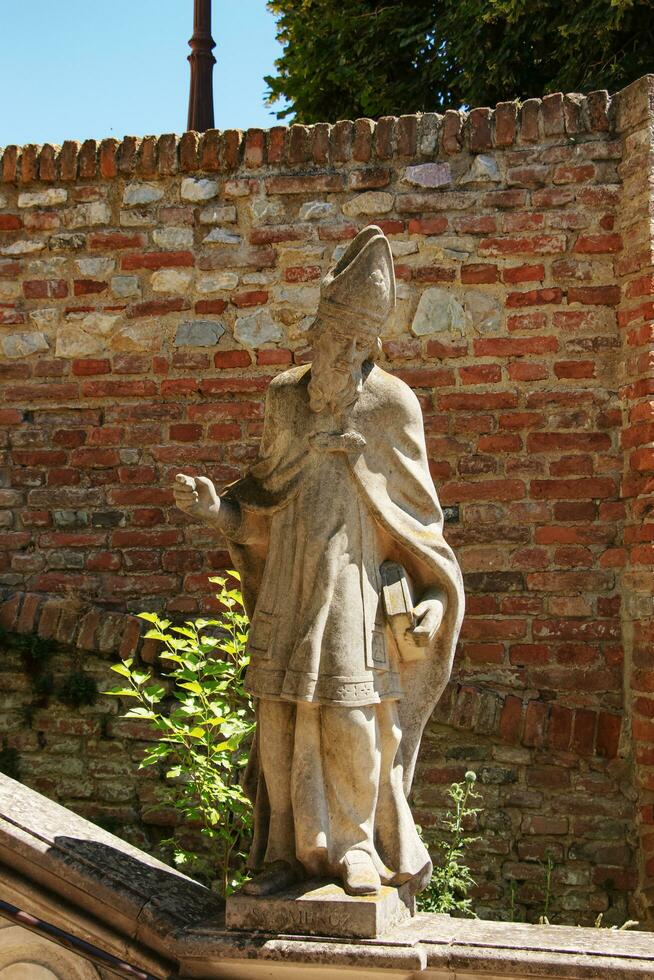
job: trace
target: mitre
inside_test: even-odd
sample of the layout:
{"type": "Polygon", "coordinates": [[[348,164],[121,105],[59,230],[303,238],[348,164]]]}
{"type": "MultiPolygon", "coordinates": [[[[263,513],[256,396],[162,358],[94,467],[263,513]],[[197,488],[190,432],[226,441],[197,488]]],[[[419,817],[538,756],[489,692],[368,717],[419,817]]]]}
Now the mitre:
{"type": "Polygon", "coordinates": [[[371,224],[358,233],[339,260],[323,279],[321,284],[319,314],[341,320],[345,317],[355,318],[357,327],[377,335],[395,306],[396,294],[393,260],[389,242],[380,228],[371,224]]]}

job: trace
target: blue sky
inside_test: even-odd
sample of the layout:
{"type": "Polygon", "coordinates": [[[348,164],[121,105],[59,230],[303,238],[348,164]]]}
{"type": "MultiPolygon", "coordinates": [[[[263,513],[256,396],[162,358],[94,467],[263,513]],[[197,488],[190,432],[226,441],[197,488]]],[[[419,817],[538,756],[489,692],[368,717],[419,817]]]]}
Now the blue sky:
{"type": "MultiPolygon", "coordinates": [[[[186,127],[189,82],[188,43],[193,27],[193,0],[0,0],[2,51],[0,59],[0,90],[3,94],[0,118],[0,146],[29,143],[60,143],[64,140],[182,132],[186,127]]],[[[264,105],[265,91],[264,74],[270,74],[281,49],[275,38],[275,21],[264,0],[213,0],[213,34],[215,42],[214,97],[218,129],[276,125],[275,110],[264,105]]]]}

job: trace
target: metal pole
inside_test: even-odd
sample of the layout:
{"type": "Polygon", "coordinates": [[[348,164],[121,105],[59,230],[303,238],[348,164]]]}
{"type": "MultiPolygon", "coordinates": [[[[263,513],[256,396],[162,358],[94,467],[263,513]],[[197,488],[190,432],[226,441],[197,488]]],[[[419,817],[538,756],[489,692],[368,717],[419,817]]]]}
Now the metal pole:
{"type": "Polygon", "coordinates": [[[194,28],[193,35],[189,42],[192,52],[188,57],[191,71],[189,103],[187,129],[200,132],[214,128],[213,84],[212,78],[215,59],[211,51],[215,46],[211,33],[211,0],[194,0],[194,28]]]}

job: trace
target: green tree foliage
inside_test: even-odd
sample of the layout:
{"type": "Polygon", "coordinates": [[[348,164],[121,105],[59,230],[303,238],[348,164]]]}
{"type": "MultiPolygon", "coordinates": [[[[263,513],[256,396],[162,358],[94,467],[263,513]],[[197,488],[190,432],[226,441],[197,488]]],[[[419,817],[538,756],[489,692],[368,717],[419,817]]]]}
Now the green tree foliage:
{"type": "Polygon", "coordinates": [[[268,7],[278,18],[278,38],[285,49],[276,64],[278,75],[266,77],[272,103],[284,98],[290,104],[277,115],[306,123],[473,106],[538,96],[553,91],[587,91],[604,88],[615,91],[654,68],[654,0],[588,0],[584,3],[563,3],[557,0],[323,0],[270,0],[268,7]]]}

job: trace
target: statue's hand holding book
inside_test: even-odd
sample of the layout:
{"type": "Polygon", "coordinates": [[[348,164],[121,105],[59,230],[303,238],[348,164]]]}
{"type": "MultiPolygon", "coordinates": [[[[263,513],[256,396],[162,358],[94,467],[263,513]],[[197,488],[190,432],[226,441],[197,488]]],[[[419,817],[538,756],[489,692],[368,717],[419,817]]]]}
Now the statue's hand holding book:
{"type": "Polygon", "coordinates": [[[424,658],[442,623],[445,609],[445,599],[442,593],[432,589],[424,595],[416,605],[412,584],[404,568],[396,562],[386,561],[381,565],[382,590],[385,612],[401,657],[403,661],[418,661],[424,658]]]}

